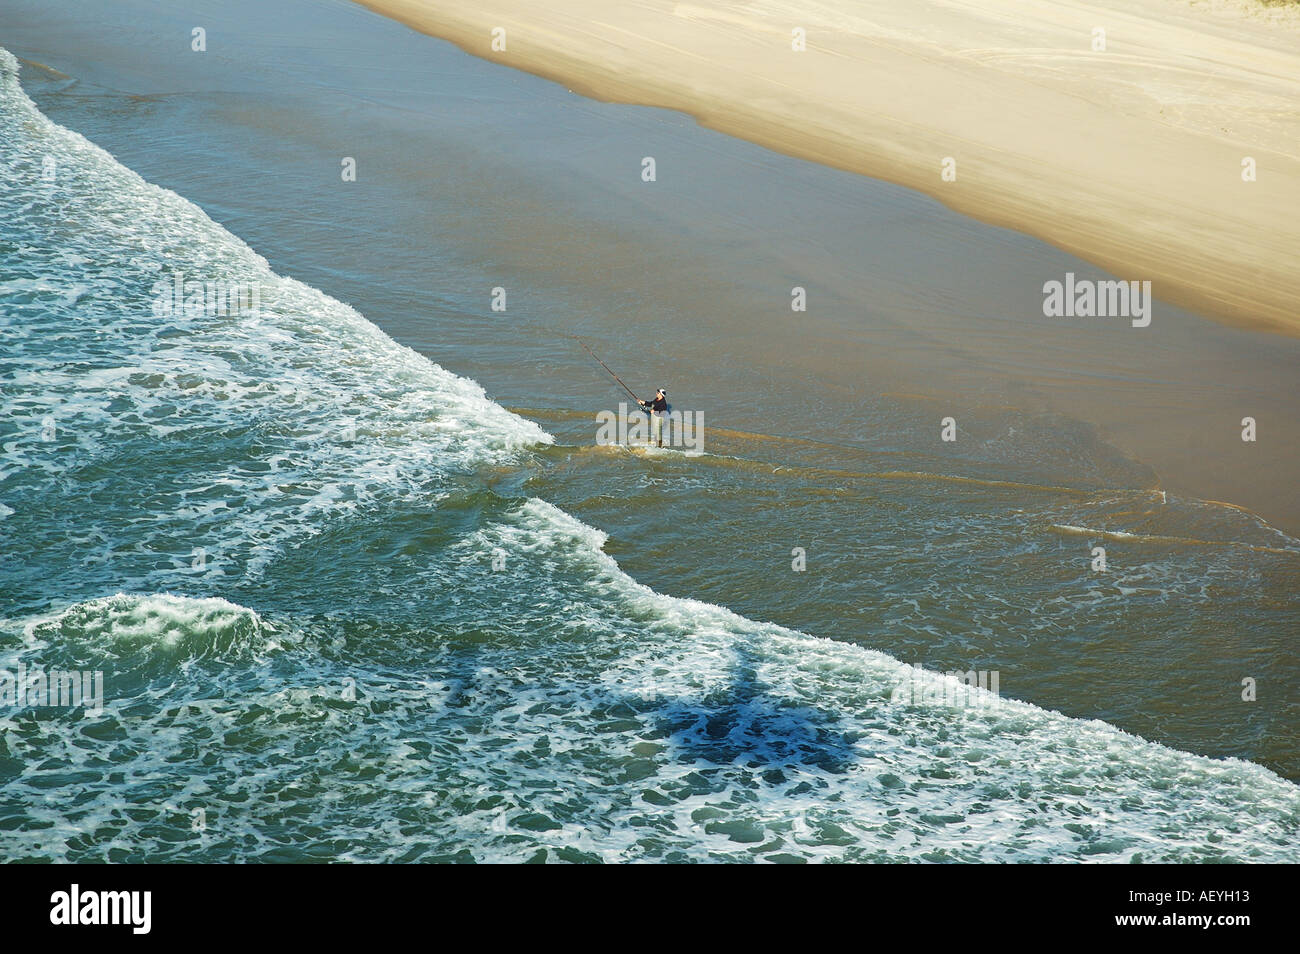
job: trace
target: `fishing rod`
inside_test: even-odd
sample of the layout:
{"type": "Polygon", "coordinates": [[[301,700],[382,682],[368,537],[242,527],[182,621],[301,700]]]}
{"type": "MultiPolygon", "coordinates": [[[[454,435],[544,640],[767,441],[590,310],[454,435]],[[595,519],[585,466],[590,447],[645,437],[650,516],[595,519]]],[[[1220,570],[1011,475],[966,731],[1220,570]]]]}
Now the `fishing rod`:
{"type": "Polygon", "coordinates": [[[576,340],[614,379],[639,405],[643,402],[636,395],[577,335],[570,335],[576,340]]]}

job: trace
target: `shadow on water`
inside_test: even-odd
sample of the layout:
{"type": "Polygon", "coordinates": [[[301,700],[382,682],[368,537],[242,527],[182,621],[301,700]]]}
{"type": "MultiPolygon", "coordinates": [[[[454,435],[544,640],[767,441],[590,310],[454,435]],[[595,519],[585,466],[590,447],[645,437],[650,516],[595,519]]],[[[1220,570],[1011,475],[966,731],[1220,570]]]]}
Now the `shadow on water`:
{"type": "MultiPolygon", "coordinates": [[[[747,770],[776,785],[789,781],[783,771],[809,770],[842,774],[862,756],[856,745],[860,732],[844,729],[836,713],[799,704],[775,691],[760,679],[756,663],[745,647],[737,646],[725,679],[695,697],[664,691],[646,679],[643,691],[621,691],[594,684],[584,687],[573,686],[562,707],[602,734],[616,732],[633,741],[657,743],[667,749],[654,759],[702,768],[731,767],[747,770]]],[[[537,686],[535,673],[525,673],[514,667],[517,658],[483,644],[457,646],[454,659],[446,662],[445,676],[455,687],[447,705],[463,710],[466,717],[487,718],[516,704],[520,691],[537,686]]]]}
{"type": "Polygon", "coordinates": [[[710,691],[700,701],[657,697],[654,725],[672,743],[675,760],[686,763],[704,762],[716,765],[735,765],[759,772],[771,783],[784,782],[781,768],[814,768],[838,774],[847,771],[858,754],[855,748],[857,734],[841,730],[837,716],[826,711],[802,706],[772,691],[759,677],[753,658],[743,646],[736,646],[727,684],[710,691]]]}

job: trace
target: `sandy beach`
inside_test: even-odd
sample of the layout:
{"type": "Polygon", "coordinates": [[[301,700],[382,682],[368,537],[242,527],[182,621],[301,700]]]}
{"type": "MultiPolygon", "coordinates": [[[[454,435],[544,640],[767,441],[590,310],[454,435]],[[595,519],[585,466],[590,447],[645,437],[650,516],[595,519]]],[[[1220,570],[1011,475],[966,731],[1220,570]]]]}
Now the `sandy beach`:
{"type": "Polygon", "coordinates": [[[588,97],[684,110],[709,127],[791,154],[918,189],[960,212],[1038,237],[1129,280],[1151,280],[1156,296],[1231,323],[1292,334],[1300,333],[1300,216],[1300,42],[1300,18],[1294,8],[1156,0],[1065,2],[888,2],[860,0],[669,3],[650,0],[613,7],[599,0],[558,0],[543,6],[511,0],[435,4],[426,0],[361,0],[366,6],[484,57],[553,79],[588,97]],[[505,50],[493,50],[492,30],[505,29],[505,50]],[[806,50],[793,50],[795,29],[804,30],[806,50]],[[948,158],[955,160],[956,180],[942,176],[948,158]],[[1252,159],[1255,181],[1242,177],[1252,159]]]}

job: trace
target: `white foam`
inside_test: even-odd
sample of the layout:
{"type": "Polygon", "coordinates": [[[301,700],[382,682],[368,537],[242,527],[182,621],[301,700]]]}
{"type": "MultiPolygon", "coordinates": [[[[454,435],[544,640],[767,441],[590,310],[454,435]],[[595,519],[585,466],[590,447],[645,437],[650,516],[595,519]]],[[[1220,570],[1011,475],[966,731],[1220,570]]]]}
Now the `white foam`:
{"type": "Polygon", "coordinates": [[[22,626],[28,648],[54,645],[62,652],[72,651],[87,654],[91,661],[121,658],[131,654],[176,656],[191,653],[221,653],[262,652],[281,648],[277,629],[252,610],[220,598],[194,598],[168,594],[120,594],[83,602],[26,621],[22,626]]]}
{"type": "MultiPolygon", "coordinates": [[[[5,198],[31,239],[6,265],[0,296],[5,345],[0,367],[21,399],[10,405],[10,421],[19,431],[0,448],[0,469],[8,478],[7,506],[95,462],[121,462],[137,447],[165,467],[167,448],[189,441],[216,452],[229,444],[230,461],[211,460],[200,486],[176,486],[172,509],[159,511],[133,533],[142,543],[178,539],[178,514],[190,520],[175,567],[189,562],[191,548],[208,552],[211,571],[261,575],[280,554],[316,535],[324,515],[364,510],[389,497],[422,486],[436,499],[440,482],[450,473],[513,461],[530,446],[554,442],[551,434],[492,402],[479,384],[453,374],[392,339],[350,307],[297,280],[275,275],[264,260],[186,199],[144,181],[91,142],[43,117],[14,80],[17,64],[8,56],[0,86],[0,158],[13,174],[5,198]],[[254,283],[261,288],[259,311],[235,315],[154,315],[155,285],[178,272],[190,280],[254,283]],[[53,160],[54,181],[43,179],[46,160],[53,160]],[[263,459],[265,469],[245,467],[248,457],[263,459]]],[[[166,585],[168,571],[121,581],[140,591],[166,585]]],[[[107,542],[121,513],[99,513],[107,542]]],[[[107,544],[85,558],[102,564],[114,558],[107,544]]],[[[148,465],[141,461],[129,467],[130,478],[143,481],[148,465]]],[[[106,472],[93,494],[119,475],[106,472]]]]}

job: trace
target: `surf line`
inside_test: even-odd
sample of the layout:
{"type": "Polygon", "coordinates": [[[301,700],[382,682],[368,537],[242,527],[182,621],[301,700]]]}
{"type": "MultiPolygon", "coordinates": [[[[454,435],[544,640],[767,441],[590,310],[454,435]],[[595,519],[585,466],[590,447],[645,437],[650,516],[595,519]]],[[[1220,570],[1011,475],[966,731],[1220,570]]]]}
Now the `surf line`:
{"type": "Polygon", "coordinates": [[[1231,540],[1218,541],[1195,538],[1152,534],[1124,531],[1112,531],[1065,524],[1049,524],[1048,529],[1058,533],[1076,536],[1088,536],[1119,542],[1146,543],[1156,545],[1177,545],[1217,547],[1238,547],[1252,551],[1291,556],[1297,555],[1295,550],[1231,540]]]}

